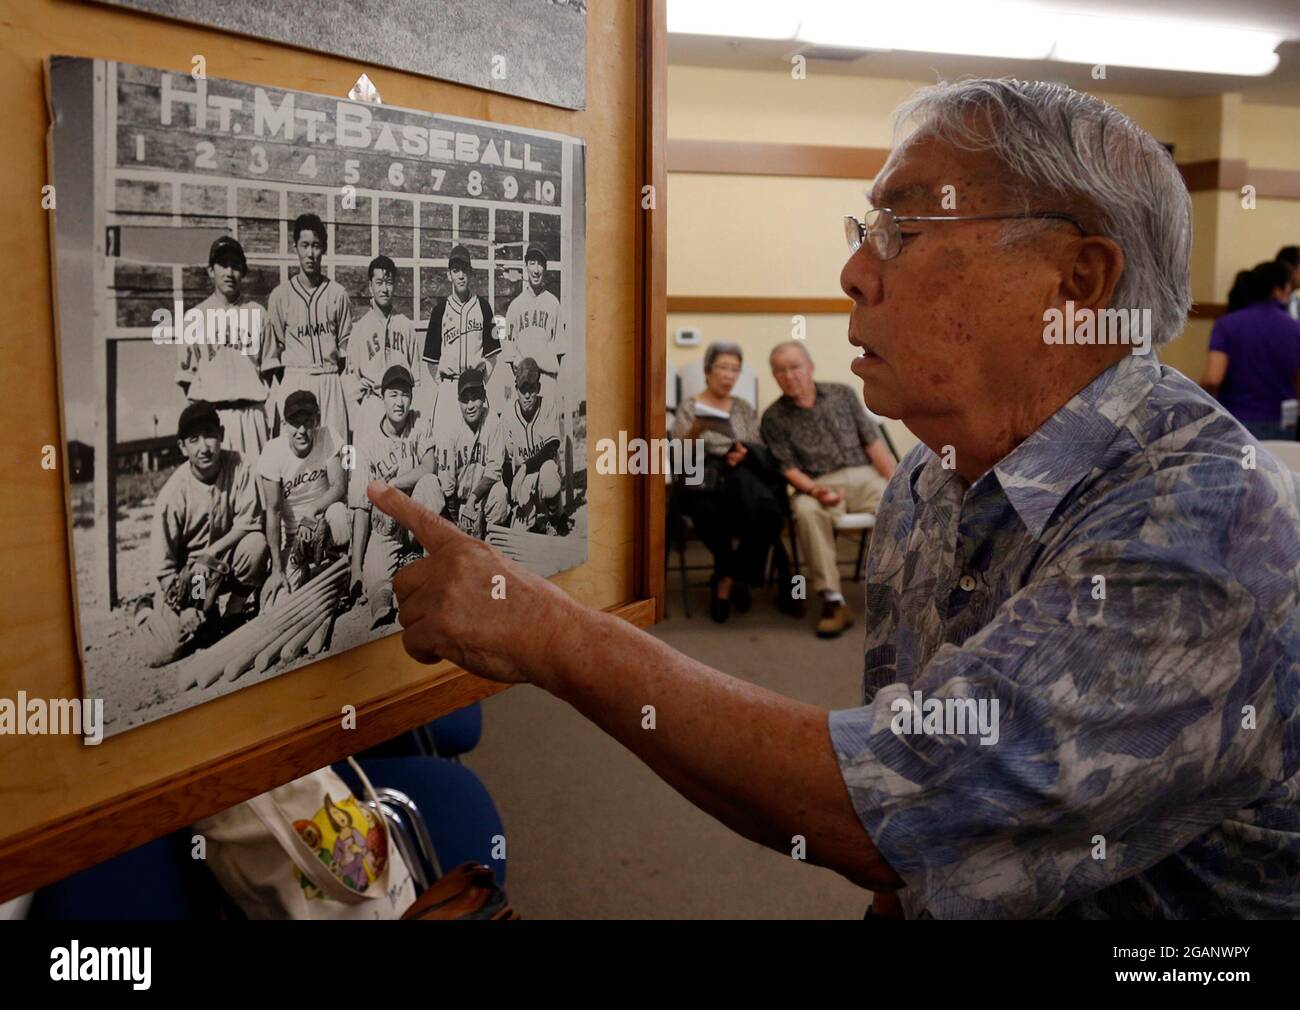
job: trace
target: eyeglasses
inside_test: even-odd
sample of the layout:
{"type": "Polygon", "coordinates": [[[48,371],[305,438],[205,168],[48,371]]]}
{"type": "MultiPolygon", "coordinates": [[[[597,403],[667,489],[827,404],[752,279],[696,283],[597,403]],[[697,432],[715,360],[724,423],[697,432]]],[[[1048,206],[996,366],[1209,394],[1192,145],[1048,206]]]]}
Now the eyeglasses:
{"type": "Polygon", "coordinates": [[[1081,235],[1087,235],[1086,229],[1073,217],[1065,213],[1047,211],[1016,214],[934,216],[899,216],[890,208],[877,208],[868,212],[862,221],[850,216],[844,218],[845,235],[851,252],[856,253],[865,242],[869,242],[873,250],[882,261],[896,257],[901,250],[902,237],[900,222],[979,221],[1030,219],[1052,219],[1065,221],[1077,228],[1081,235]]]}

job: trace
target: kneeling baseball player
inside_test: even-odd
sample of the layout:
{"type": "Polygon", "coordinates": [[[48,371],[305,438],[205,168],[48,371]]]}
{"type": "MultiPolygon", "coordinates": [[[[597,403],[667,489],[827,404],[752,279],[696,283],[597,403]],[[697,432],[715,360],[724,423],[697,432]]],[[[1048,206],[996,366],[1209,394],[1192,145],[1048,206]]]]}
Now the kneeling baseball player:
{"type": "Polygon", "coordinates": [[[340,455],[342,447],[332,429],[321,424],[321,410],[313,392],[298,389],[287,396],[284,403],[282,433],[267,444],[258,461],[257,468],[265,510],[265,531],[270,550],[270,574],[261,592],[262,607],[268,607],[282,590],[295,591],[328,563],[346,552],[351,538],[351,523],[345,499],[347,489],[340,455]]]}
{"type": "Polygon", "coordinates": [[[549,527],[552,532],[564,536],[570,529],[561,507],[562,484],[557,461],[561,440],[558,414],[555,402],[541,394],[540,368],[534,359],[525,357],[515,365],[515,386],[517,394],[501,416],[504,450],[513,467],[510,483],[510,502],[514,510],[514,525],[529,528],[535,532],[543,532],[549,527]]]}
{"type": "Polygon", "coordinates": [[[170,663],[192,649],[213,643],[256,609],[256,593],[266,577],[268,548],[262,529],[262,512],[251,468],[236,451],[222,448],[224,432],[215,407],[204,400],[190,403],[181,413],[177,437],[186,461],[171,475],[156,498],[149,557],[160,590],[151,607],[146,603],[137,609],[136,619],[144,633],[146,662],[155,667],[170,663]]]}
{"type": "Polygon", "coordinates": [[[482,539],[486,536],[486,524],[506,524],[509,512],[508,493],[501,479],[504,450],[499,419],[488,410],[486,389],[482,370],[470,367],[459,375],[457,383],[461,421],[449,440],[436,447],[437,492],[433,509],[441,513],[469,535],[482,539]]]}
{"type": "Polygon", "coordinates": [[[381,480],[402,490],[432,509],[439,492],[434,470],[434,448],[430,423],[411,408],[413,377],[403,365],[392,365],[384,374],[380,388],[385,412],[365,430],[357,432],[357,456],[349,487],[349,501],[353,514],[350,596],[356,601],[363,593],[369,604],[374,628],[390,622],[397,616],[391,584],[398,569],[421,555],[422,550],[417,540],[384,512],[373,509],[365,492],[369,480],[381,480]]]}

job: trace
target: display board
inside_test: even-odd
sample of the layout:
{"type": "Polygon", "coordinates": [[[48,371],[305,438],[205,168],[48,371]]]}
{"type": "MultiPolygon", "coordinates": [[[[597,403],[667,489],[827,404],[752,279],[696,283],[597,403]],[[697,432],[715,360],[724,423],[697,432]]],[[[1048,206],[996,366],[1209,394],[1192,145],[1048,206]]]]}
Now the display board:
{"type": "MultiPolygon", "coordinates": [[[[373,79],[386,105],[576,137],[585,143],[587,218],[585,281],[588,368],[587,437],[616,437],[620,430],[651,436],[655,389],[641,381],[648,363],[663,359],[662,335],[645,328],[656,283],[645,281],[655,260],[641,200],[643,185],[658,184],[658,218],[665,204],[662,177],[646,174],[651,161],[648,72],[663,60],[650,52],[649,5],[598,0],[588,8],[589,107],[576,112],[97,5],[0,0],[7,45],[0,78],[7,100],[6,169],[10,192],[0,233],[0,296],[17,318],[0,381],[0,456],[4,461],[0,523],[0,699],[78,699],[81,693],[67,502],[76,459],[69,458],[61,419],[58,344],[54,318],[52,217],[64,208],[46,156],[50,114],[43,67],[52,55],[73,55],[190,74],[196,53],[204,56],[208,76],[344,98],[363,71],[373,79]]],[[[0,898],[10,897],[120,852],[501,689],[444,664],[427,668],[408,659],[394,635],[89,746],[74,734],[0,735],[8,814],[0,831],[0,898]],[[345,706],[356,708],[355,728],[344,729],[345,706]]],[[[552,580],[578,600],[642,624],[652,622],[655,604],[646,591],[663,565],[645,553],[652,482],[592,474],[589,494],[588,559],[552,580]]]]}
{"type": "Polygon", "coordinates": [[[64,200],[56,215],[57,300],[67,446],[88,446],[93,463],[69,479],[84,696],[103,699],[103,737],[192,706],[396,631],[390,581],[398,567],[420,556],[418,544],[369,507],[364,485],[413,473],[411,494],[545,576],[583,562],[587,528],[585,286],[571,281],[585,267],[584,145],[564,135],[114,62],[58,57],[49,63],[54,181],[64,200]],[[186,407],[208,403],[223,428],[207,437],[176,427],[186,407]],[[283,414],[294,393],[317,407],[316,424],[298,434],[283,414]],[[394,367],[413,385],[393,405],[382,381],[394,367]],[[530,366],[544,388],[515,395],[530,366]]]}

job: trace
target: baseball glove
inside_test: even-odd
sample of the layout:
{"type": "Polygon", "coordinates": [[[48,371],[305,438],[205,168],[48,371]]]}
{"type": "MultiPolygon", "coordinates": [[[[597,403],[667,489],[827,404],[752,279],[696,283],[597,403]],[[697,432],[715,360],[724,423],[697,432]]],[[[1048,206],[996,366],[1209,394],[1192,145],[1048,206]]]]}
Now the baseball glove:
{"type": "Polygon", "coordinates": [[[228,564],[206,554],[198,554],[187,561],[165,592],[164,601],[173,612],[178,613],[185,609],[195,607],[203,611],[213,611],[231,570],[228,564]]]}
{"type": "Polygon", "coordinates": [[[187,651],[197,632],[203,624],[203,617],[197,609],[186,607],[177,612],[165,606],[155,611],[146,607],[138,612],[136,618],[142,641],[142,650],[145,661],[152,667],[164,666],[187,651]]]}
{"type": "Polygon", "coordinates": [[[475,503],[471,500],[461,506],[457,519],[457,526],[469,536],[479,539],[484,539],[486,535],[485,513],[481,503],[475,503]]]}
{"type": "Polygon", "coordinates": [[[325,560],[332,543],[328,525],[322,517],[314,521],[305,519],[300,521],[293,546],[291,547],[290,558],[295,565],[311,572],[320,567],[325,560]]]}

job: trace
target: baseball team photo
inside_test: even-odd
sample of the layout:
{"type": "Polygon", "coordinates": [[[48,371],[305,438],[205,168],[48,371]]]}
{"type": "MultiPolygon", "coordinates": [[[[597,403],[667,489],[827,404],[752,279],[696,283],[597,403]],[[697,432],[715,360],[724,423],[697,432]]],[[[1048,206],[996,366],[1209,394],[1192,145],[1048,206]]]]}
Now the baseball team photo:
{"type": "Polygon", "coordinates": [[[105,736],[126,730],[398,630],[393,575],[423,554],[420,543],[367,500],[367,483],[381,479],[544,576],[582,564],[587,554],[584,145],[574,138],[357,101],[95,60],[55,57],[49,63],[59,343],[73,580],[86,696],[104,698],[105,736]]]}

